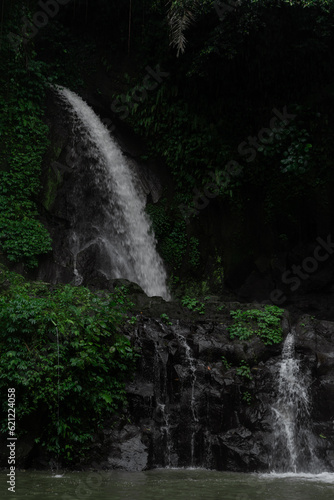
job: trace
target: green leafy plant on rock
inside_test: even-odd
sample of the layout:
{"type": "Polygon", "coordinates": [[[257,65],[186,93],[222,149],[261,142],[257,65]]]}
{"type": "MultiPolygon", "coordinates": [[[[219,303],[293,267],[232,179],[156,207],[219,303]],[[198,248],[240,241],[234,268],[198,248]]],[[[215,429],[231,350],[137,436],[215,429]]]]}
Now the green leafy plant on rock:
{"type": "Polygon", "coordinates": [[[187,296],[186,296],[182,298],[181,302],[183,307],[185,307],[191,311],[196,312],[202,315],[205,314],[205,307],[204,303],[201,302],[195,298],[187,296]]]}
{"type": "Polygon", "coordinates": [[[225,356],[222,356],[222,363],[224,367],[226,370],[230,369],[232,365],[228,362],[225,356]]]}
{"type": "Polygon", "coordinates": [[[169,318],[169,317],[166,313],[162,313],[160,317],[163,323],[169,326],[173,324],[172,323],[169,318]]]}
{"type": "Polygon", "coordinates": [[[249,366],[245,360],[241,360],[240,365],[236,370],[237,375],[244,377],[250,380],[252,380],[251,370],[249,366]]]}
{"type": "Polygon", "coordinates": [[[282,342],[282,335],[281,320],[284,310],[278,307],[266,305],[263,309],[239,310],[229,312],[234,320],[232,325],[228,327],[230,338],[237,338],[240,340],[250,340],[255,335],[259,336],[264,343],[264,344],[269,345],[282,342]]]}
{"type": "Polygon", "coordinates": [[[252,403],[252,398],[251,394],[247,391],[245,391],[242,395],[242,400],[249,405],[252,403]]]}

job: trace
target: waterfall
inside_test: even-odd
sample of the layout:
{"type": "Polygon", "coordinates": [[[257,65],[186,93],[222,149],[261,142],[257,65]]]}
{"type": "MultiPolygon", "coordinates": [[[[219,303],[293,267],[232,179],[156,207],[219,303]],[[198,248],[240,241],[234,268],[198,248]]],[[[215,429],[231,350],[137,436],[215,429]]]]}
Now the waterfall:
{"type": "Polygon", "coordinates": [[[310,384],[309,374],[301,372],[300,362],[295,356],[295,347],[294,332],[290,332],[287,336],[283,347],[278,376],[278,396],[272,407],[274,431],[274,447],[271,467],[276,471],[285,472],[309,472],[316,473],[322,470],[321,464],[315,453],[315,439],[311,430],[311,403],[309,390],[310,384]]]}
{"type": "Polygon", "coordinates": [[[130,164],[105,126],[92,109],[77,95],[68,89],[57,86],[55,91],[71,115],[72,131],[76,141],[80,143],[81,154],[89,159],[89,167],[94,173],[88,177],[89,172],[83,172],[74,193],[76,206],[71,220],[73,230],[68,242],[73,256],[74,266],[74,280],[77,285],[82,281],[78,268],[78,255],[89,247],[98,255],[98,271],[108,278],[124,278],[139,284],[149,296],[161,296],[167,300],[170,298],[166,283],[166,274],[162,260],[156,250],[156,242],[148,217],[145,212],[145,196],[140,187],[135,174],[131,169],[130,164]]]}
{"type": "Polygon", "coordinates": [[[191,355],[191,351],[190,347],[187,342],[186,338],[182,334],[177,334],[177,336],[180,341],[180,343],[185,350],[185,356],[189,366],[189,370],[191,379],[191,390],[190,405],[192,417],[191,428],[191,454],[190,452],[191,460],[191,466],[195,465],[194,464],[195,448],[195,439],[199,420],[197,415],[196,408],[196,404],[195,391],[197,378],[196,373],[196,368],[195,359],[191,355]]]}
{"type": "Polygon", "coordinates": [[[166,411],[166,405],[161,403],[158,403],[158,408],[160,409],[162,416],[164,424],[160,429],[164,432],[166,444],[167,457],[166,464],[167,467],[171,467],[172,461],[172,440],[171,436],[168,411],[166,411]]]}

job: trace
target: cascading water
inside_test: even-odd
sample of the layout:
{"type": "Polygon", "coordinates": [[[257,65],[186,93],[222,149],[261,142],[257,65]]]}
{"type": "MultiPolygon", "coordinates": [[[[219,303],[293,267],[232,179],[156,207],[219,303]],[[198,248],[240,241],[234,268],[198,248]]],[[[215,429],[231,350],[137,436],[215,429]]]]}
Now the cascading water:
{"type": "Polygon", "coordinates": [[[164,404],[159,403],[158,406],[161,412],[164,424],[161,428],[165,435],[166,446],[167,456],[166,455],[167,460],[166,461],[167,467],[171,467],[172,459],[171,455],[172,453],[172,442],[170,428],[169,419],[169,415],[167,411],[166,410],[166,405],[164,404]]]}
{"type": "Polygon", "coordinates": [[[303,373],[300,367],[300,362],[295,356],[295,347],[294,332],[290,332],[287,336],[283,346],[282,357],[279,367],[278,386],[278,398],[272,407],[274,431],[274,447],[271,468],[277,472],[306,472],[317,473],[324,469],[315,452],[315,439],[311,430],[312,423],[310,418],[311,404],[309,392],[310,378],[307,373],[303,373]]]}
{"type": "Polygon", "coordinates": [[[90,107],[77,95],[69,90],[61,87],[56,87],[55,90],[70,113],[73,126],[73,134],[82,142],[81,150],[86,151],[90,162],[90,168],[94,169],[91,185],[78,186],[74,194],[77,200],[78,214],[74,214],[72,218],[73,230],[68,242],[73,255],[75,282],[79,282],[81,278],[77,268],[77,259],[81,251],[91,246],[99,255],[99,272],[109,278],[125,278],[139,284],[149,296],[161,296],[167,300],[170,298],[166,283],[166,274],[162,260],[156,250],[155,238],[145,211],[145,194],[139,189],[138,181],[127,160],[103,123],[90,107]],[[87,210],[87,204],[91,204],[91,209],[87,210]]]}
{"type": "Polygon", "coordinates": [[[179,334],[177,336],[185,350],[185,355],[189,365],[189,369],[191,378],[191,394],[190,405],[192,416],[192,421],[191,444],[191,465],[195,464],[194,463],[195,439],[197,429],[197,425],[199,421],[196,411],[195,404],[196,403],[195,396],[195,390],[197,377],[196,376],[196,367],[194,358],[191,355],[191,350],[189,346],[185,337],[179,334]]]}

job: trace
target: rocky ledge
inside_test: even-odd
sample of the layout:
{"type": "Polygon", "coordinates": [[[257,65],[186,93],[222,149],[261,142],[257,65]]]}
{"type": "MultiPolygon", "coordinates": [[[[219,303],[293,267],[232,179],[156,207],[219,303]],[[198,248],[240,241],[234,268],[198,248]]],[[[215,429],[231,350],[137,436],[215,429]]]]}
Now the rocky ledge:
{"type": "MultiPolygon", "coordinates": [[[[125,420],[111,430],[105,430],[103,442],[96,447],[108,458],[99,462],[101,467],[129,470],[143,470],[158,467],[180,467],[191,466],[234,471],[268,471],[273,467],[274,423],[272,406],[277,397],[279,368],[282,352],[282,343],[266,345],[255,335],[249,341],[231,340],[228,331],[231,320],[230,309],[263,307],[255,304],[218,303],[212,302],[206,307],[208,311],[203,317],[185,310],[178,304],[167,304],[157,298],[147,299],[136,297],[136,303],[143,310],[138,312],[138,322],[135,329],[127,332],[141,353],[135,378],[127,387],[129,405],[125,420]],[[249,373],[242,374],[241,365],[249,367],[249,373]]],[[[294,321],[295,355],[309,383],[305,389],[311,401],[311,426],[315,452],[324,470],[334,470],[334,323],[318,320],[306,315],[294,321]]],[[[282,318],[283,338],[291,331],[290,317],[287,311],[282,318]]]]}

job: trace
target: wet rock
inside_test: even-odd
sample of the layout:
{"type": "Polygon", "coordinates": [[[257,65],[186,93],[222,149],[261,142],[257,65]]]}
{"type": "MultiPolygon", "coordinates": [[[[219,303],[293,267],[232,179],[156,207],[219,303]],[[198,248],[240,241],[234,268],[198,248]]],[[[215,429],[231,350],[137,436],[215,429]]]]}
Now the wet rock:
{"type": "MultiPolygon", "coordinates": [[[[139,471],[156,467],[181,467],[192,466],[234,471],[267,471],[270,466],[270,458],[274,444],[273,412],[272,407],[277,398],[279,365],[281,360],[282,344],[265,346],[256,336],[247,341],[231,340],[228,334],[229,308],[238,308],[239,304],[226,304],[218,322],[209,317],[198,319],[189,312],[180,320],[183,308],[177,303],[168,304],[158,298],[148,298],[138,286],[121,280],[113,280],[110,286],[123,285],[129,288],[133,296],[141,298],[146,314],[138,314],[137,325],[126,327],[126,333],[134,346],[141,354],[134,379],[127,385],[128,403],[123,420],[119,415],[104,433],[100,444],[93,443],[98,452],[100,467],[139,471]],[[242,359],[249,365],[251,378],[244,376],[238,370],[242,359]],[[164,322],[159,315],[161,310],[170,317],[164,322]]],[[[333,353],[334,323],[318,321],[305,314],[295,325],[295,354],[300,361],[300,368],[309,382],[308,388],[312,403],[311,415],[317,454],[327,470],[333,470],[334,465],[334,358],[333,353]]],[[[32,452],[27,449],[22,456],[24,463],[32,452]]]]}
{"type": "MultiPolygon", "coordinates": [[[[277,394],[277,370],[281,357],[282,345],[265,346],[257,336],[247,342],[229,339],[226,327],[229,321],[229,306],[219,322],[206,320],[188,322],[173,318],[173,311],[166,326],[160,319],[141,317],[132,338],[132,343],[142,351],[135,381],[128,386],[129,412],[136,429],[141,429],[134,443],[137,456],[142,450],[143,458],[140,464],[146,463],[149,468],[169,466],[180,467],[189,465],[235,471],[263,471],[268,470],[273,443],[273,429],[272,406],[277,394]],[[251,379],[241,376],[236,372],[241,358],[251,366],[251,379]],[[229,369],[222,361],[222,355],[232,365],[229,369]],[[138,444],[139,435],[146,448],[138,444]]],[[[332,417],[334,413],[334,359],[330,349],[334,325],[327,322],[318,322],[307,317],[301,321],[306,326],[296,325],[296,355],[300,358],[302,369],[310,372],[315,439],[319,453],[327,467],[331,467],[332,461],[331,454],[334,449],[332,417]]],[[[285,332],[290,322],[285,318],[285,332]]],[[[120,459],[113,466],[121,467],[120,459]]],[[[127,456],[127,445],[122,456],[127,456]]]]}
{"type": "Polygon", "coordinates": [[[111,436],[113,442],[108,459],[109,468],[131,471],[142,471],[147,467],[148,453],[147,448],[142,441],[142,435],[140,429],[134,426],[127,425],[122,430],[114,432],[111,436]]]}

